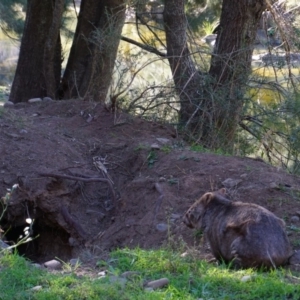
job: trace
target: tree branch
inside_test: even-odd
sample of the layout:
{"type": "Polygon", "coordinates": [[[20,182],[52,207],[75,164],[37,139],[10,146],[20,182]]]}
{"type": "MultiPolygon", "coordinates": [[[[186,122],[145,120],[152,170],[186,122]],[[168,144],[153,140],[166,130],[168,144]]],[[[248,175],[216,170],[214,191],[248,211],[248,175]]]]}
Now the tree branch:
{"type": "Polygon", "coordinates": [[[64,219],[69,226],[75,229],[77,233],[82,239],[86,240],[88,236],[88,235],[79,223],[76,222],[72,217],[65,206],[62,206],[60,211],[64,219]]]}
{"type": "Polygon", "coordinates": [[[114,205],[116,208],[116,197],[115,192],[113,188],[112,184],[109,180],[105,178],[91,177],[86,178],[82,177],[66,175],[62,174],[46,173],[39,173],[40,176],[46,177],[50,177],[67,179],[79,181],[88,182],[105,182],[108,184],[112,194],[113,198],[114,205]]]}
{"type": "Polygon", "coordinates": [[[133,44],[151,53],[153,53],[159,56],[163,57],[167,57],[167,54],[164,53],[151,46],[140,43],[132,39],[122,36],[121,35],[121,40],[122,40],[129,43],[133,44]]]}

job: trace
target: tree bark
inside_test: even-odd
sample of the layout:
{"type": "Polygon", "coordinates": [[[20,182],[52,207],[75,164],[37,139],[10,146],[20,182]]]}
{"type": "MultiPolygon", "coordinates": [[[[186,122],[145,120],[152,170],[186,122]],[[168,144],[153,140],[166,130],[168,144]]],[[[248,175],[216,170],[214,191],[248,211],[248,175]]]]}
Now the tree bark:
{"type": "MultiPolygon", "coordinates": [[[[28,0],[28,7],[26,15],[25,25],[21,43],[19,58],[9,100],[15,103],[20,102],[28,101],[28,99],[36,97],[43,97],[47,96],[47,79],[44,73],[44,54],[46,42],[48,39],[48,33],[52,23],[54,4],[54,0],[47,0],[43,1],[37,0],[28,0]]],[[[59,38],[57,38],[51,42],[53,43],[52,48],[55,53],[52,62],[54,70],[60,70],[60,47],[59,38]]],[[[56,71],[56,77],[59,72],[56,71]]],[[[56,83],[60,79],[56,79],[56,83]]]]}
{"type": "Polygon", "coordinates": [[[125,0],[104,1],[82,0],[81,7],[74,39],[66,69],[63,78],[61,88],[62,98],[66,99],[73,98],[80,98],[91,99],[95,101],[104,101],[106,97],[111,80],[118,47],[125,18],[125,0]]]}

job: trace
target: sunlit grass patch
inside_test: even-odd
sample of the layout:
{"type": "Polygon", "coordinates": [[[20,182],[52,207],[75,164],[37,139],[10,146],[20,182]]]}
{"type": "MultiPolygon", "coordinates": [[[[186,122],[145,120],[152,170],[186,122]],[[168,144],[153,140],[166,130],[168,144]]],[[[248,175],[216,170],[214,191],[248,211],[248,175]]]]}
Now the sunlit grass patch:
{"type": "Polygon", "coordinates": [[[196,251],[182,258],[180,248],[176,251],[166,248],[154,250],[137,249],[121,249],[112,252],[108,260],[99,262],[95,268],[99,270],[106,270],[107,275],[102,277],[84,276],[77,276],[76,272],[66,273],[62,272],[52,273],[32,267],[25,259],[14,254],[1,255],[0,260],[0,299],[37,299],[41,300],[48,299],[108,299],[112,300],[151,299],[185,299],[189,300],[198,299],[298,299],[300,292],[300,284],[294,284],[289,278],[300,282],[299,278],[291,275],[289,271],[282,269],[264,272],[251,269],[243,270],[233,270],[224,264],[219,265],[211,264],[197,258],[196,251]],[[154,290],[145,290],[144,283],[160,278],[168,278],[169,283],[166,287],[154,290]],[[133,277],[127,279],[126,284],[122,285],[111,281],[111,277],[119,278],[125,271],[135,271],[133,277]],[[43,287],[36,291],[31,289],[36,286],[43,287]]]}
{"type": "MultiPolygon", "coordinates": [[[[147,251],[139,249],[133,250],[118,250],[112,254],[121,271],[129,270],[139,271],[143,277],[154,279],[165,277],[169,278],[170,282],[169,287],[162,291],[155,292],[156,296],[164,294],[172,299],[196,299],[200,298],[207,299],[211,298],[220,299],[286,299],[300,292],[300,287],[287,282],[288,271],[282,269],[264,272],[251,269],[243,270],[233,270],[225,265],[217,266],[195,258],[189,257],[182,258],[179,253],[175,253],[164,249],[147,251]],[[173,291],[177,296],[173,298],[168,292],[173,291]],[[181,296],[177,298],[179,292],[180,290],[181,296]],[[242,280],[248,276],[248,280],[242,280]]],[[[156,299],[166,299],[162,297],[156,299]]]]}

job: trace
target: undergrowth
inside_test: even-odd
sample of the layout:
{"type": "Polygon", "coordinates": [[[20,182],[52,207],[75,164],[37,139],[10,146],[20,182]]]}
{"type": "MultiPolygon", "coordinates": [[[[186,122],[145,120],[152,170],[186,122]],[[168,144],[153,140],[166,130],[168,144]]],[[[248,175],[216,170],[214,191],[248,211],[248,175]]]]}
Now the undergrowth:
{"type": "Polygon", "coordinates": [[[133,250],[123,249],[113,251],[109,259],[105,261],[99,261],[97,265],[99,268],[94,272],[106,271],[107,276],[76,276],[76,270],[65,272],[51,273],[32,266],[23,258],[15,254],[2,254],[0,258],[0,299],[110,299],[147,299],[222,299],[298,299],[300,291],[299,279],[289,271],[282,269],[275,270],[268,272],[256,271],[251,269],[238,271],[229,269],[226,265],[220,265],[210,264],[197,258],[195,254],[182,257],[181,253],[165,248],[154,250],[143,250],[138,248],[133,250]],[[146,281],[158,279],[165,277],[169,279],[169,285],[164,288],[150,291],[144,289],[143,285],[146,281]],[[135,271],[134,276],[128,278],[124,287],[119,283],[112,283],[109,277],[117,277],[127,271],[135,271]],[[32,290],[37,286],[42,286],[37,290],[32,290]]]}

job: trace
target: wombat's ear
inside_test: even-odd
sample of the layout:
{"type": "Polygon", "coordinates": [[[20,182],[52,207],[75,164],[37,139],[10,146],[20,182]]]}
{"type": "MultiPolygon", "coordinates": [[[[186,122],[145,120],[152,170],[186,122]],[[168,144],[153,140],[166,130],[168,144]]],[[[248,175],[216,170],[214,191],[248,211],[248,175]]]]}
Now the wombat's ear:
{"type": "Polygon", "coordinates": [[[205,206],[209,204],[213,197],[213,193],[207,193],[204,195],[203,196],[201,200],[202,204],[205,206]]]}

